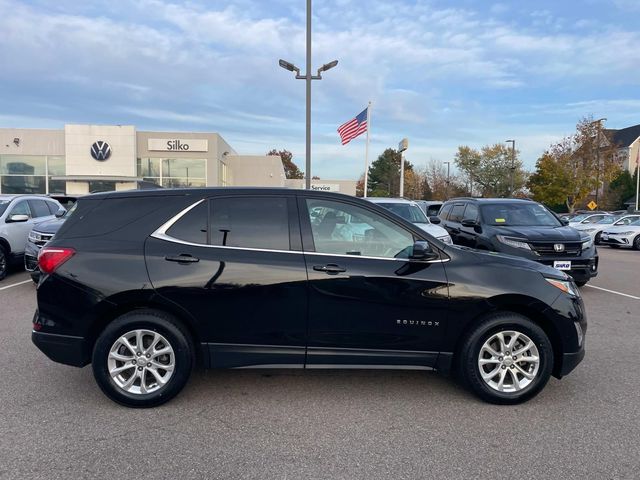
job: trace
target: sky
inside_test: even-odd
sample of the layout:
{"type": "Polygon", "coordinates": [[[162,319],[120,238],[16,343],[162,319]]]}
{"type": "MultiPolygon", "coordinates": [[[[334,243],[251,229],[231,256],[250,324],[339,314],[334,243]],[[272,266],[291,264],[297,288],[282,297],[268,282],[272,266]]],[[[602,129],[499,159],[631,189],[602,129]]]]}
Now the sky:
{"type": "MultiPolygon", "coordinates": [[[[357,179],[364,170],[365,136],[342,146],[336,129],[372,103],[370,160],[405,137],[410,140],[406,158],[417,166],[430,160],[451,161],[459,145],[480,146],[514,139],[526,168],[533,169],[537,159],[551,143],[573,132],[583,116],[606,117],[605,128],[622,128],[640,123],[640,0],[549,0],[498,2],[482,0],[313,0],[313,71],[335,58],[340,63],[312,85],[312,174],[325,179],[357,179]]],[[[28,1],[0,0],[0,127],[61,128],[67,123],[136,125],[137,130],[204,131],[220,133],[238,153],[262,155],[272,148],[291,150],[295,163],[305,169],[305,83],[277,65],[281,57],[305,69],[306,0],[172,0],[82,0],[28,1]]]]}

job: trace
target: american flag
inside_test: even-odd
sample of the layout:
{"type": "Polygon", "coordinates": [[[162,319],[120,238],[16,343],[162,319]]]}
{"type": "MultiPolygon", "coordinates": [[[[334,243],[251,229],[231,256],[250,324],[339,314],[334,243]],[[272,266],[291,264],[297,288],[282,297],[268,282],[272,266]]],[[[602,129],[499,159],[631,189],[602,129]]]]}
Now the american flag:
{"type": "Polygon", "coordinates": [[[354,118],[341,125],[337,130],[342,140],[342,145],[349,143],[354,138],[367,131],[367,113],[368,107],[354,118]]]}

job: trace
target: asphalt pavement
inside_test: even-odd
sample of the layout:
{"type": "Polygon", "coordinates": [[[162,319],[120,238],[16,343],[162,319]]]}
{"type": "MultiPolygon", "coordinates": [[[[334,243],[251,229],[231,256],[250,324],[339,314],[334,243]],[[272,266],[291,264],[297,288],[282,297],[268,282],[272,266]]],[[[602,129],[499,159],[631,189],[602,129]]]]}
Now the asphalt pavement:
{"type": "Polygon", "coordinates": [[[613,250],[601,248],[600,275],[582,290],[589,318],[585,360],[563,380],[551,379],[544,391],[526,404],[508,407],[484,404],[454,382],[435,373],[386,371],[197,371],[183,392],[166,406],[147,410],[126,409],[108,400],[94,383],[90,367],[79,369],[52,363],[30,341],[30,324],[35,306],[35,287],[24,272],[17,272],[0,282],[0,479],[62,478],[246,479],[459,479],[463,478],[518,479],[640,479],[640,287],[640,252],[613,250]]]}

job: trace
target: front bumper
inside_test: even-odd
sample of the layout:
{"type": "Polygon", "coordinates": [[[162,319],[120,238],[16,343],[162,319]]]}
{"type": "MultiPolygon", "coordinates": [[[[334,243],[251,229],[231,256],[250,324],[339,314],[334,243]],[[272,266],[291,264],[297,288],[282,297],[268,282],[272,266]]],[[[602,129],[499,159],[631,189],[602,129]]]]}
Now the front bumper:
{"type": "MultiPolygon", "coordinates": [[[[585,282],[598,275],[598,270],[599,258],[596,254],[593,258],[567,258],[566,261],[571,261],[571,270],[563,271],[572,277],[577,282],[585,282]]],[[[566,260],[562,259],[554,258],[552,259],[548,259],[536,260],[540,263],[553,267],[555,260],[566,260]]]]}
{"type": "Polygon", "coordinates": [[[38,265],[38,255],[41,247],[36,245],[31,242],[27,242],[25,247],[24,260],[24,265],[26,270],[30,272],[39,272],[38,265]]]}
{"type": "Polygon", "coordinates": [[[607,235],[605,238],[604,234],[601,238],[600,243],[604,245],[616,245],[622,247],[631,247],[633,240],[633,236],[625,236],[607,235]]]}

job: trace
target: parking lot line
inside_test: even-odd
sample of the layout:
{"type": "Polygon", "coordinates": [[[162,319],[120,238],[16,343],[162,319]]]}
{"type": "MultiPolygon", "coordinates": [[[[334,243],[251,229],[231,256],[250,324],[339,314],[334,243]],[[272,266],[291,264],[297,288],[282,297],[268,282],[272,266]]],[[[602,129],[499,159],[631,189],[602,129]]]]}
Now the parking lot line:
{"type": "Polygon", "coordinates": [[[0,287],[0,291],[24,284],[32,282],[32,280],[27,280],[20,282],[2,287],[0,287]]]}
{"type": "Polygon", "coordinates": [[[599,287],[592,285],[585,285],[588,287],[593,288],[607,292],[638,300],[640,300],[640,297],[635,296],[612,290],[607,289],[605,288],[599,287]]]}

